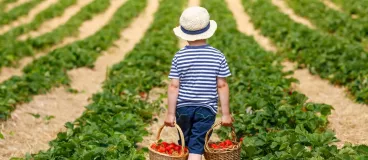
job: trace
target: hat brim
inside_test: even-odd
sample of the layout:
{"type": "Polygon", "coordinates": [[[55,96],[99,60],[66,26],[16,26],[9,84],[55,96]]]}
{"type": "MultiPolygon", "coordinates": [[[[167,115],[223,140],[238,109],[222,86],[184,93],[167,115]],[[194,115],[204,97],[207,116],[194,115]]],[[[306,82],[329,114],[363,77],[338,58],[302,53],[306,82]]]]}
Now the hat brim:
{"type": "Polygon", "coordinates": [[[210,27],[206,32],[199,34],[197,34],[193,35],[184,33],[181,29],[180,26],[174,28],[173,30],[175,34],[175,35],[184,40],[191,41],[193,41],[203,39],[207,39],[211,37],[215,32],[217,28],[217,24],[214,20],[210,20],[210,27]]]}

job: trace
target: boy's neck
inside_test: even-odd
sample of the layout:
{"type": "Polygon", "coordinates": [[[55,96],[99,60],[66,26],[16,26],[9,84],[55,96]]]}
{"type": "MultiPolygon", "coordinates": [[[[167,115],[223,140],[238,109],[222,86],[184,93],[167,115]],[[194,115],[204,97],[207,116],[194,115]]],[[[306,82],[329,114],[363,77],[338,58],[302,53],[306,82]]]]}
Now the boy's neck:
{"type": "Polygon", "coordinates": [[[188,41],[189,46],[202,46],[207,44],[206,41],[207,40],[196,40],[194,41],[188,41]]]}

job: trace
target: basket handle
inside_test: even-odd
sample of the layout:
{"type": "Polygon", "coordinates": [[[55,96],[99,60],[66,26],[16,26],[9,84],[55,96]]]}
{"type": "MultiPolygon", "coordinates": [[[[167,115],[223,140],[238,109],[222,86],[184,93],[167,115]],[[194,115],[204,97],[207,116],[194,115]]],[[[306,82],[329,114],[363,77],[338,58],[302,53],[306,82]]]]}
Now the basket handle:
{"type": "MultiPolygon", "coordinates": [[[[180,127],[175,123],[174,124],[175,128],[179,131],[179,135],[182,143],[181,146],[181,151],[182,151],[179,156],[183,156],[184,155],[185,143],[184,135],[180,127]]],[[[158,133],[156,138],[157,142],[161,139],[160,138],[162,130],[167,126],[163,125],[159,128],[158,133]]]]}
{"type": "MultiPolygon", "coordinates": [[[[205,147],[208,151],[209,147],[209,141],[210,137],[209,134],[212,133],[213,129],[214,131],[214,128],[222,124],[223,123],[219,122],[217,124],[216,122],[206,134],[205,139],[205,147]]],[[[231,127],[231,133],[232,141],[236,142],[237,140],[236,134],[235,132],[235,128],[233,126],[229,126],[231,127]]]]}

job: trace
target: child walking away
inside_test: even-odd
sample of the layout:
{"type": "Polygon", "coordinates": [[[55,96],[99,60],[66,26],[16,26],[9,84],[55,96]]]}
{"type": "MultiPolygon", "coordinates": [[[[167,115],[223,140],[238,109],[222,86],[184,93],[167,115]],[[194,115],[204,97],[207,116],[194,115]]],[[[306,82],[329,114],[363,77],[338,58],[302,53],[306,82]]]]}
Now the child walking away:
{"type": "Polygon", "coordinates": [[[227,63],[225,56],[217,49],[207,44],[206,39],[210,38],[215,32],[217,28],[216,21],[210,20],[210,16],[206,9],[201,7],[190,7],[183,12],[180,18],[180,26],[173,29],[175,35],[187,41],[188,45],[183,48],[176,53],[173,59],[169,77],[171,80],[168,89],[168,109],[164,125],[173,127],[175,121],[181,128],[184,134],[185,139],[185,143],[188,147],[189,151],[189,160],[200,160],[204,151],[205,136],[207,132],[215,122],[217,111],[218,99],[221,103],[222,119],[222,125],[227,126],[232,125],[233,121],[230,113],[229,104],[229,89],[225,78],[231,75],[227,63]]]}

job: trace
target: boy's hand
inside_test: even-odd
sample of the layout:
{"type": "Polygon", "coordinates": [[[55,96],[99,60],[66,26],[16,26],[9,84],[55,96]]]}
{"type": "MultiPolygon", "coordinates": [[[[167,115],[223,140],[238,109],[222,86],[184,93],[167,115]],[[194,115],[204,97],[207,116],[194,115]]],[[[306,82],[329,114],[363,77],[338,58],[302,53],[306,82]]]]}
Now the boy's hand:
{"type": "Polygon", "coordinates": [[[170,114],[167,114],[166,118],[165,119],[165,123],[164,121],[165,126],[174,127],[175,127],[174,123],[175,119],[175,116],[170,114]]]}
{"type": "Polygon", "coordinates": [[[232,116],[229,114],[228,115],[224,115],[222,116],[222,120],[221,121],[223,126],[232,126],[233,120],[232,116]]]}

